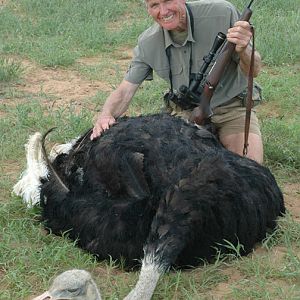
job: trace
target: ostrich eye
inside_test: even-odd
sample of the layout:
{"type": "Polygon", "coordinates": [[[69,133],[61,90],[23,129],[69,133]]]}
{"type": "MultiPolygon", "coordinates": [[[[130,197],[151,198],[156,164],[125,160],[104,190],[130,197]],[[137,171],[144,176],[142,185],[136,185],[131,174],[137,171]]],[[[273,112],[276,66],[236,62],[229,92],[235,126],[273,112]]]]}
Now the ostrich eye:
{"type": "Polygon", "coordinates": [[[81,290],[80,288],[69,288],[71,289],[67,289],[67,292],[74,295],[79,295],[81,290]]]}

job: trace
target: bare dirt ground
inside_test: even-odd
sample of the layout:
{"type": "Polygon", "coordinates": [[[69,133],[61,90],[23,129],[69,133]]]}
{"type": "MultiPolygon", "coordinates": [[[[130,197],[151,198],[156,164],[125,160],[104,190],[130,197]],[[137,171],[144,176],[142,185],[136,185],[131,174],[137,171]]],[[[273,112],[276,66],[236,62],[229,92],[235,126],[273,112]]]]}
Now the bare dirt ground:
{"type": "Polygon", "coordinates": [[[283,188],[285,202],[288,210],[296,221],[300,222],[300,183],[295,183],[291,184],[286,184],[283,188]]]}
{"type": "Polygon", "coordinates": [[[83,78],[76,72],[68,69],[59,69],[41,68],[28,62],[22,65],[24,65],[26,69],[26,74],[24,80],[24,84],[20,86],[19,90],[26,93],[35,94],[44,93],[48,95],[53,96],[58,100],[58,105],[61,102],[69,103],[71,101],[76,101],[80,102],[83,98],[94,96],[99,90],[105,91],[109,91],[110,89],[109,85],[104,82],[96,81],[90,81],[83,78]]]}

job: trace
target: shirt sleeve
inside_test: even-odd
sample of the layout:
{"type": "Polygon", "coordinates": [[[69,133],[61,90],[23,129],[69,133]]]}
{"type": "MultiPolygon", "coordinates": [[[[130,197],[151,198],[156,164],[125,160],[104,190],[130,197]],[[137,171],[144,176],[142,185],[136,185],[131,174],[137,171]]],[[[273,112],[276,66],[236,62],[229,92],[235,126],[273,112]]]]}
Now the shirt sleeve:
{"type": "Polygon", "coordinates": [[[133,58],[125,75],[124,79],[134,84],[140,84],[145,80],[152,80],[153,78],[153,70],[148,64],[143,61],[140,48],[138,44],[134,49],[133,52],[133,58]]]}

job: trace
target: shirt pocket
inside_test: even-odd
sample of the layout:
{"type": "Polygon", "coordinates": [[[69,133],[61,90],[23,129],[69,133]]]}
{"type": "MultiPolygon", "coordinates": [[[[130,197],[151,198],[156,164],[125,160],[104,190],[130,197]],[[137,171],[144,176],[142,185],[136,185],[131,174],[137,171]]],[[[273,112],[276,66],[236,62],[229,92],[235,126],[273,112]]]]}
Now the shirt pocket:
{"type": "MultiPolygon", "coordinates": [[[[163,68],[159,68],[155,69],[155,73],[156,72],[158,76],[167,81],[169,81],[170,71],[169,66],[163,68]]],[[[182,66],[178,65],[174,66],[172,66],[172,80],[173,82],[177,81],[177,78],[181,76],[183,70],[182,66]]]]}

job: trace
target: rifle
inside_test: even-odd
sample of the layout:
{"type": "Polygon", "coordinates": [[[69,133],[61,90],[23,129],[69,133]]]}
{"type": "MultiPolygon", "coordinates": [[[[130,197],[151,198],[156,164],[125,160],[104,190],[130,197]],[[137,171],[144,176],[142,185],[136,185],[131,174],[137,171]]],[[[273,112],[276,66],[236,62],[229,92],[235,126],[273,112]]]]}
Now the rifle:
{"type": "MultiPolygon", "coordinates": [[[[194,108],[190,118],[190,121],[194,122],[199,125],[203,125],[209,121],[213,113],[210,107],[210,102],[214,92],[223,74],[225,69],[228,64],[235,49],[235,44],[230,42],[226,40],[221,50],[216,59],[214,64],[206,78],[204,84],[203,89],[200,94],[197,90],[201,81],[199,81],[199,76],[192,82],[189,87],[181,86],[179,90],[183,99],[188,99],[194,104],[198,105],[194,108]]],[[[252,10],[250,8],[254,0],[251,0],[249,4],[245,9],[240,18],[239,21],[249,21],[252,14],[252,10]]],[[[221,39],[223,38],[221,35],[221,39]]],[[[197,75],[202,71],[200,71],[197,75]]]]}

